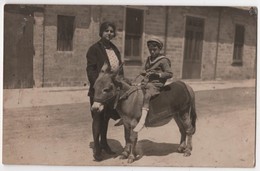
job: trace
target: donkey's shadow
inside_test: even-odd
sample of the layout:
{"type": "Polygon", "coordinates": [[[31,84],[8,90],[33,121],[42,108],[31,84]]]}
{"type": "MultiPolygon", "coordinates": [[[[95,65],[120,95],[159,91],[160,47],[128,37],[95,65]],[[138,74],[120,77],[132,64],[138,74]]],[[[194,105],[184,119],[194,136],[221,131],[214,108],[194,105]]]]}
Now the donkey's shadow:
{"type": "MultiPolygon", "coordinates": [[[[137,159],[135,160],[138,160],[142,158],[144,156],[165,156],[169,154],[178,152],[178,150],[179,144],[165,143],[159,143],[155,142],[145,139],[146,140],[142,140],[138,141],[136,149],[137,159]]],[[[111,158],[116,158],[122,153],[123,149],[123,147],[119,141],[112,139],[108,139],[108,143],[111,148],[116,154],[112,155],[107,154],[104,152],[102,152],[103,161],[111,158]]],[[[94,145],[93,141],[92,143],[91,141],[89,145],[93,150],[94,145]]]]}
{"type": "Polygon", "coordinates": [[[143,156],[165,156],[169,154],[178,152],[178,150],[179,144],[165,143],[159,143],[155,142],[145,139],[146,140],[142,140],[138,141],[138,143],[136,151],[139,156],[138,158],[141,158],[143,156]]]}
{"type": "MultiPolygon", "coordinates": [[[[119,141],[112,139],[108,139],[107,142],[113,152],[115,152],[115,154],[111,155],[106,153],[102,151],[102,156],[103,160],[107,160],[112,158],[116,158],[122,153],[123,149],[123,147],[119,141]]],[[[93,149],[94,147],[94,142],[90,142],[89,147],[93,149]]]]}

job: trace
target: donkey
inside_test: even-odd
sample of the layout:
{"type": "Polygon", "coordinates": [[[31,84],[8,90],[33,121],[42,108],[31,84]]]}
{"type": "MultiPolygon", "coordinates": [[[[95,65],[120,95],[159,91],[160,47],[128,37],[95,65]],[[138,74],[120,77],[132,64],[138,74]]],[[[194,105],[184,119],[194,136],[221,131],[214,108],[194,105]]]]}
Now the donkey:
{"type": "MultiPolygon", "coordinates": [[[[127,163],[132,163],[136,158],[135,150],[138,136],[138,133],[133,131],[141,116],[141,111],[143,103],[143,96],[144,98],[143,90],[141,86],[132,85],[125,81],[126,79],[117,74],[122,67],[121,65],[114,73],[105,63],[94,85],[95,92],[94,97],[94,103],[92,106],[92,110],[100,110],[99,107],[106,103],[114,105],[114,107],[118,112],[123,121],[124,127],[124,135],[126,144],[123,151],[120,156],[120,159],[128,159],[127,163]]],[[[175,81],[170,84],[165,86],[160,94],[151,99],[149,113],[146,119],[145,126],[148,127],[156,127],[164,125],[168,123],[173,119],[175,120],[181,134],[180,144],[177,151],[184,154],[184,156],[190,156],[192,149],[192,136],[195,132],[196,128],[196,119],[197,117],[195,105],[195,94],[191,87],[181,81],[175,81]],[[187,137],[187,143],[185,142],[187,137]]]]}

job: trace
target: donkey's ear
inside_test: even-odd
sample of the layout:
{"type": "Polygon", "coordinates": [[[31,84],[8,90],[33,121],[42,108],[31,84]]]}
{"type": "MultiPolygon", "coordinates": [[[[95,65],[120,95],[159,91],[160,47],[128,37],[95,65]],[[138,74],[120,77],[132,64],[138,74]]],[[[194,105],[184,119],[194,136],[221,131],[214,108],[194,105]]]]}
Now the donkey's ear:
{"type": "Polygon", "coordinates": [[[125,62],[122,62],[119,67],[118,69],[120,72],[123,68],[123,64],[124,66],[125,62]]]}
{"type": "Polygon", "coordinates": [[[120,87],[121,89],[122,85],[122,81],[121,83],[122,77],[123,76],[115,75],[116,76],[112,77],[112,79],[114,83],[116,86],[116,87],[120,87]]]}
{"type": "Polygon", "coordinates": [[[113,72],[113,76],[117,76],[123,68],[124,62],[122,62],[117,69],[113,72]]]}

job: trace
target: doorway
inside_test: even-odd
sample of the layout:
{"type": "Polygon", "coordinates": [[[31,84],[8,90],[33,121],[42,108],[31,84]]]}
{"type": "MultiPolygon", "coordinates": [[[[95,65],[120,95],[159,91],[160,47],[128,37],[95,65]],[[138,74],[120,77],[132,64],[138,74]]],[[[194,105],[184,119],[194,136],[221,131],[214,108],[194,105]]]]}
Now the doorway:
{"type": "Polygon", "coordinates": [[[203,44],[204,24],[204,20],[200,18],[192,17],[187,17],[186,20],[185,40],[184,51],[184,58],[183,67],[182,78],[185,79],[200,79],[201,77],[201,68],[202,50],[203,44]]]}
{"type": "Polygon", "coordinates": [[[34,54],[33,37],[33,25],[34,19],[31,13],[23,13],[17,10],[11,9],[13,8],[8,8],[8,11],[5,7],[4,18],[4,67],[3,65],[4,71],[4,89],[27,88],[32,88],[34,83],[33,82],[33,58],[34,54]]]}

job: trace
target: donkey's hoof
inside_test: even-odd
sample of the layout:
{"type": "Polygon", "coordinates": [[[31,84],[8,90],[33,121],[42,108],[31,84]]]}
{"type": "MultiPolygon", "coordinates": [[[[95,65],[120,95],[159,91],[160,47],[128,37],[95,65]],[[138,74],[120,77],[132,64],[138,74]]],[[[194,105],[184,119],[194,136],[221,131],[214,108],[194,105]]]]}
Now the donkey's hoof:
{"type": "Polygon", "coordinates": [[[186,149],[184,152],[184,156],[187,157],[189,157],[191,155],[191,151],[186,149]]]}
{"type": "Polygon", "coordinates": [[[119,159],[124,160],[122,159],[127,159],[127,157],[123,155],[121,155],[120,154],[119,159]]]}
{"type": "Polygon", "coordinates": [[[120,156],[119,159],[127,159],[129,155],[129,153],[125,151],[123,151],[120,156]]]}
{"type": "Polygon", "coordinates": [[[180,153],[184,153],[185,147],[179,146],[177,150],[179,154],[180,153]]]}
{"type": "Polygon", "coordinates": [[[135,158],[134,160],[134,157],[129,157],[127,162],[130,164],[134,162],[135,158]]]}

